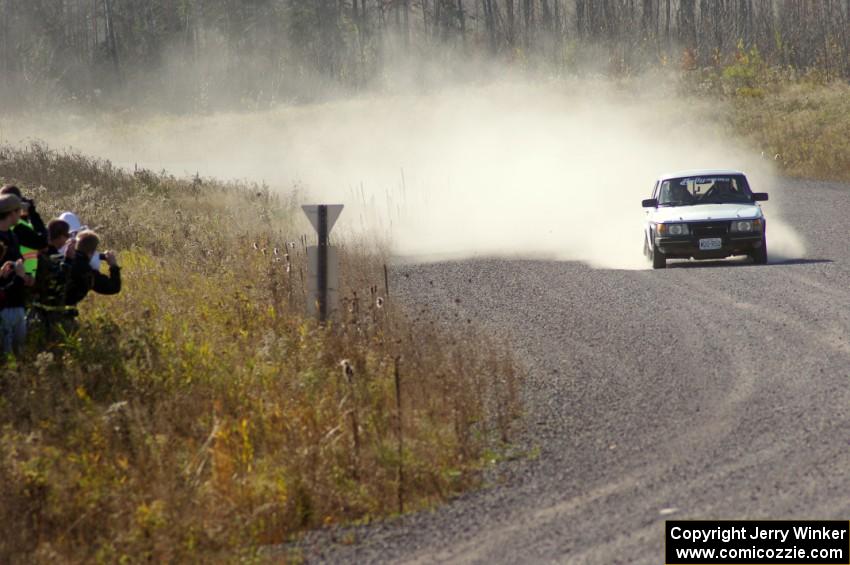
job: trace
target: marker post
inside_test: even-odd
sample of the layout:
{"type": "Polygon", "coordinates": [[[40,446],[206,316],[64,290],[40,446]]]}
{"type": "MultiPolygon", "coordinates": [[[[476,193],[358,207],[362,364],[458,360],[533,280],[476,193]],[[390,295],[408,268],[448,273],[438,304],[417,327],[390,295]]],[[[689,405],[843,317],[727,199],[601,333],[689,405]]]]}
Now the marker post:
{"type": "Polygon", "coordinates": [[[337,249],[329,245],[329,233],[342,211],[344,205],[306,205],[301,207],[318,233],[318,245],[307,247],[308,274],[307,312],[321,322],[325,322],[337,308],[338,300],[338,260],[337,249]]]}

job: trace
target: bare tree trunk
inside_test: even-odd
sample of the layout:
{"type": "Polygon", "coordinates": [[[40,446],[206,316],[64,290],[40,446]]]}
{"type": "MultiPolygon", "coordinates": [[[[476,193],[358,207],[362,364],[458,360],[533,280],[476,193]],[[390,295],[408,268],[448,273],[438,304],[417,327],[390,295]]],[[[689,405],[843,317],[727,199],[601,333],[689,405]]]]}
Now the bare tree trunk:
{"type": "Polygon", "coordinates": [[[722,4],[718,2],[713,5],[714,9],[713,19],[715,42],[715,47],[718,57],[722,54],[724,49],[723,22],[725,11],[722,4]]]}
{"type": "Polygon", "coordinates": [[[830,41],[833,39],[832,34],[832,5],[831,0],[825,0],[825,6],[819,10],[821,18],[821,35],[823,39],[824,53],[824,63],[826,79],[831,80],[833,74],[831,60],[831,52],[830,41]]]}
{"type": "Polygon", "coordinates": [[[659,42],[658,40],[660,32],[660,0],[656,0],[654,7],[654,13],[653,17],[654,21],[654,30],[655,46],[657,51],[659,42]]]}
{"type": "Polygon", "coordinates": [[[409,18],[410,8],[410,0],[404,0],[403,5],[403,32],[405,49],[408,50],[410,45],[410,22],[409,18]]]}
{"type": "Polygon", "coordinates": [[[584,38],[586,27],[586,15],[585,8],[586,10],[585,0],[575,0],[575,18],[576,32],[579,38],[584,38]]]}
{"type": "Polygon", "coordinates": [[[366,62],[366,53],[365,48],[367,35],[366,22],[367,16],[365,0],[353,0],[352,5],[353,9],[352,14],[355,28],[356,38],[359,54],[359,63],[362,69],[366,62]]]}
{"type": "Polygon", "coordinates": [[[553,4],[555,24],[554,28],[557,35],[560,40],[563,35],[564,24],[563,19],[562,13],[561,0],[553,0],[553,4]]]}
{"type": "Polygon", "coordinates": [[[428,0],[421,0],[422,22],[423,26],[423,30],[427,31],[429,29],[428,16],[428,0]]]}
{"type": "Polygon", "coordinates": [[[0,71],[4,72],[4,73],[9,71],[8,36],[10,9],[8,4],[8,0],[0,0],[0,71]]]}
{"type": "Polygon", "coordinates": [[[185,48],[187,52],[191,54],[193,62],[195,59],[195,43],[193,19],[194,4],[190,3],[186,8],[185,21],[185,48]]]}
{"type": "Polygon", "coordinates": [[[553,25],[553,17],[551,8],[550,8],[548,0],[540,0],[541,15],[542,23],[542,28],[548,32],[551,32],[553,25]]]}
{"type": "Polygon", "coordinates": [[[679,35],[679,39],[686,45],[690,47],[695,47],[696,43],[695,0],[680,0],[677,21],[679,35]]]}
{"type": "Polygon", "coordinates": [[[514,0],[506,0],[506,4],[508,20],[507,32],[508,36],[508,43],[513,47],[515,44],[516,39],[515,26],[515,11],[514,0]]]}
{"type": "Polygon", "coordinates": [[[95,55],[99,38],[98,37],[97,10],[97,0],[92,0],[91,20],[92,22],[92,37],[91,56],[93,61],[95,55]]]}
{"type": "Polygon", "coordinates": [[[488,35],[490,51],[494,54],[498,49],[495,26],[495,17],[494,13],[493,0],[482,0],[486,30],[488,35]]]}
{"type": "Polygon", "coordinates": [[[848,42],[848,25],[850,25],[850,0],[845,0],[842,12],[842,19],[840,25],[842,40],[843,51],[842,52],[842,60],[845,62],[842,71],[844,78],[850,77],[850,42],[848,42]]]}
{"type": "Polygon", "coordinates": [[[602,22],[604,30],[603,36],[608,40],[615,38],[615,17],[610,0],[601,0],[602,10],[602,22]]]}
{"type": "Polygon", "coordinates": [[[642,0],[641,19],[641,30],[644,38],[648,38],[651,34],[652,26],[653,0],[642,0]]]}

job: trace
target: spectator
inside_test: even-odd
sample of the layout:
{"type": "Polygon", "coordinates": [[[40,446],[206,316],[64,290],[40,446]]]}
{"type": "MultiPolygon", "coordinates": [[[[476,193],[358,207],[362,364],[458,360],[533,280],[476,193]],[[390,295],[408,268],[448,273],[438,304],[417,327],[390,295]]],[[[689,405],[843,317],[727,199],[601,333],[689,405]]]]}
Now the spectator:
{"type": "Polygon", "coordinates": [[[34,297],[28,313],[29,334],[35,334],[41,348],[55,341],[59,327],[67,333],[72,322],[74,309],[66,306],[67,276],[68,267],[65,263],[65,255],[60,251],[70,239],[69,223],[55,218],[47,224],[48,240],[48,247],[39,254],[34,297]]]}
{"type": "Polygon", "coordinates": [[[13,230],[20,220],[22,203],[19,197],[12,193],[0,194],[0,239],[6,250],[0,262],[0,288],[2,296],[0,303],[0,345],[4,354],[20,354],[26,337],[25,286],[32,286],[33,280],[24,270],[24,263],[21,255],[19,242],[13,230]]]}
{"type": "MultiPolygon", "coordinates": [[[[67,211],[60,214],[58,219],[65,221],[69,226],[69,233],[72,238],[76,236],[79,232],[90,229],[87,225],[83,224],[77,215],[72,212],[67,211]]],[[[96,270],[100,270],[100,261],[99,254],[96,254],[92,257],[91,264],[92,269],[96,270]]],[[[60,248],[63,252],[65,250],[60,248]]]]}
{"type": "Polygon", "coordinates": [[[65,305],[70,307],[75,306],[86,297],[90,290],[100,294],[111,295],[119,293],[121,289],[120,269],[115,255],[111,250],[104,253],[98,253],[99,238],[97,234],[90,230],[83,230],[77,234],[66,253],[68,268],[68,279],[65,305]],[[105,260],[109,267],[109,272],[108,276],[93,268],[91,264],[94,258],[105,260]]]}
{"type": "Polygon", "coordinates": [[[36,277],[38,252],[47,246],[47,230],[40,216],[35,209],[35,202],[31,199],[23,198],[20,189],[14,185],[5,185],[0,190],[0,195],[7,194],[13,194],[21,200],[22,206],[21,217],[16,225],[12,229],[19,241],[20,251],[24,261],[24,268],[26,273],[31,276],[36,277]]]}
{"type": "Polygon", "coordinates": [[[71,233],[69,224],[61,219],[53,219],[47,225],[48,245],[44,252],[48,255],[59,254],[61,249],[65,248],[66,244],[71,239],[71,233]]]}

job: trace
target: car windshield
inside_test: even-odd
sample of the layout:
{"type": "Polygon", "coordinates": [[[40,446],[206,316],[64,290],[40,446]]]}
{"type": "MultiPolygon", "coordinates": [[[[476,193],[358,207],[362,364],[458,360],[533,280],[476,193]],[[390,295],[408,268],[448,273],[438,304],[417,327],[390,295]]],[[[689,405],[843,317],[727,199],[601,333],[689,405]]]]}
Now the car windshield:
{"type": "Polygon", "coordinates": [[[675,178],[662,181],[658,195],[658,202],[660,206],[674,206],[725,203],[749,203],[753,202],[752,194],[747,183],[746,178],[742,175],[710,175],[675,178]]]}

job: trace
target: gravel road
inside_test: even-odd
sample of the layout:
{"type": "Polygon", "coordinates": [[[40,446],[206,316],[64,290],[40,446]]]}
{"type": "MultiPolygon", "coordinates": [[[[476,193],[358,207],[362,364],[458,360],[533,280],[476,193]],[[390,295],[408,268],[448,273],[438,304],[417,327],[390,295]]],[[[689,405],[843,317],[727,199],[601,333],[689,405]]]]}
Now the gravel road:
{"type": "Polygon", "coordinates": [[[784,217],[802,233],[808,244],[807,259],[761,266],[740,262],[681,263],[663,271],[595,270],[581,264],[566,262],[483,260],[397,267],[392,278],[406,300],[435,308],[455,309],[510,338],[529,373],[526,396],[528,446],[540,446],[540,457],[504,464],[498,485],[466,495],[435,511],[410,515],[387,523],[346,530],[356,544],[337,543],[338,535],[318,534],[303,545],[308,562],[615,563],[662,563],[664,519],[848,519],[850,515],[850,199],[850,185],[785,180],[776,187],[782,194],[784,217]]]}

